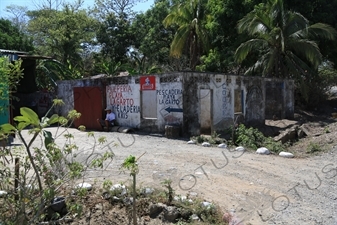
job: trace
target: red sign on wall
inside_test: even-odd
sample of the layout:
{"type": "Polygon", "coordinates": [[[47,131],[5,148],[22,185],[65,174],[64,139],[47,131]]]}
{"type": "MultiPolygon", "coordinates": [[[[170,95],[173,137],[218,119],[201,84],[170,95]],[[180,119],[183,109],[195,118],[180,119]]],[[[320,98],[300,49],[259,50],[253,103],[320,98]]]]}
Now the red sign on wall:
{"type": "Polygon", "coordinates": [[[156,90],[155,87],[155,76],[143,76],[139,78],[141,79],[140,80],[141,90],[156,90]]]}

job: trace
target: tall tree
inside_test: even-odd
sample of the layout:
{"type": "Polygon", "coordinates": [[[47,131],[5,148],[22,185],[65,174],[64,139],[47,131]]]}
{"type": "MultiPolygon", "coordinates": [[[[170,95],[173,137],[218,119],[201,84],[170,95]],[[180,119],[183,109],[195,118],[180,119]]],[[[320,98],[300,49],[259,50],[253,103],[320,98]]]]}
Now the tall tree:
{"type": "Polygon", "coordinates": [[[19,30],[18,27],[14,26],[9,20],[1,19],[0,20],[0,49],[4,49],[22,51],[26,51],[28,52],[33,50],[33,44],[31,39],[26,35],[19,30]]]}
{"type": "Polygon", "coordinates": [[[117,62],[122,62],[124,63],[127,59],[127,55],[130,50],[132,44],[134,39],[135,34],[131,33],[131,22],[127,18],[125,14],[118,16],[112,13],[109,15],[107,15],[104,22],[100,23],[99,28],[97,32],[97,40],[101,45],[101,52],[104,57],[109,57],[112,61],[117,62]]]}
{"type": "Polygon", "coordinates": [[[9,15],[9,20],[13,22],[11,23],[18,28],[20,32],[26,33],[26,30],[28,22],[28,19],[26,14],[28,10],[28,7],[26,6],[19,6],[11,4],[12,5],[7,6],[5,11],[12,15],[10,17],[9,15]]]}
{"type": "Polygon", "coordinates": [[[206,26],[210,34],[210,50],[207,54],[202,56],[201,63],[198,67],[199,70],[206,71],[228,73],[237,73],[237,63],[234,62],[234,53],[236,49],[243,41],[247,40],[246,36],[238,34],[235,30],[238,21],[254,8],[254,5],[261,1],[259,0],[242,1],[234,0],[209,0],[207,3],[208,17],[206,26]]]}
{"type": "Polygon", "coordinates": [[[118,16],[119,15],[127,14],[129,15],[133,14],[132,8],[136,3],[140,1],[141,0],[95,0],[95,6],[94,13],[95,11],[97,17],[104,19],[104,18],[112,13],[118,16]]]}
{"type": "Polygon", "coordinates": [[[199,62],[200,57],[203,52],[207,52],[209,46],[209,42],[208,33],[205,26],[206,22],[206,15],[205,5],[206,1],[200,0],[190,0],[183,3],[177,4],[173,6],[171,11],[169,15],[165,18],[163,22],[166,27],[173,25],[179,26],[176,32],[173,40],[171,44],[170,53],[171,56],[179,58],[182,54],[185,47],[187,47],[189,56],[190,65],[190,69],[195,70],[196,66],[199,62]]]}
{"type": "Polygon", "coordinates": [[[70,63],[73,65],[77,65],[81,64],[81,54],[85,49],[88,43],[92,42],[95,36],[95,27],[96,21],[88,15],[86,11],[81,8],[81,0],[71,5],[64,5],[62,11],[44,9],[27,12],[30,19],[28,27],[28,30],[34,38],[34,43],[37,48],[38,53],[51,56],[65,64],[70,63]]]}
{"type": "MultiPolygon", "coordinates": [[[[324,23],[328,24],[337,29],[337,11],[335,10],[337,7],[337,0],[317,0],[308,2],[299,0],[284,0],[285,5],[295,11],[300,13],[306,17],[311,23],[324,23]]],[[[324,60],[328,60],[334,63],[334,67],[337,68],[337,57],[335,57],[337,53],[337,42],[333,40],[319,39],[318,44],[321,52],[324,58],[324,60]]]]}
{"type": "Polygon", "coordinates": [[[255,7],[255,9],[249,13],[242,19],[238,23],[238,31],[241,33],[246,33],[253,38],[241,44],[237,49],[235,53],[235,59],[240,63],[254,52],[258,57],[257,61],[246,70],[246,74],[261,74],[264,76],[286,78],[298,78],[316,74],[318,67],[322,60],[322,56],[319,50],[317,43],[311,39],[315,37],[322,37],[332,39],[336,36],[336,31],[329,25],[318,23],[310,25],[308,20],[303,16],[296,12],[285,10],[283,4],[283,0],[268,0],[266,4],[261,4],[255,7]]]}
{"type": "MultiPolygon", "coordinates": [[[[63,6],[65,4],[65,0],[32,0],[32,2],[36,9],[40,10],[44,9],[51,10],[60,10],[63,6]]],[[[81,0],[81,3],[83,3],[83,0],[81,0]]]]}
{"type": "Polygon", "coordinates": [[[135,42],[133,47],[142,55],[143,55],[142,59],[146,59],[149,64],[156,65],[162,68],[166,71],[174,70],[178,70],[178,68],[174,68],[174,65],[171,61],[169,56],[170,44],[172,42],[175,30],[173,27],[165,28],[162,22],[166,17],[169,13],[169,10],[172,5],[170,0],[157,0],[152,8],[143,13],[137,14],[132,23],[132,32],[138,34],[135,37],[135,42]]]}

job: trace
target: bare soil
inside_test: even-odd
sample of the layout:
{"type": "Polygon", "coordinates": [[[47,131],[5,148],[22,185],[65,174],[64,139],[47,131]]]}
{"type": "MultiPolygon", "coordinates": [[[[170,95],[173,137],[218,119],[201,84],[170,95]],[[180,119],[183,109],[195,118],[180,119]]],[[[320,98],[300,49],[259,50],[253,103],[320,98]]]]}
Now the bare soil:
{"type": "MultiPolygon", "coordinates": [[[[209,147],[187,144],[188,139],[168,139],[159,134],[95,132],[95,137],[106,136],[109,144],[99,148],[87,137],[86,133],[74,129],[70,130],[75,136],[75,142],[80,146],[81,152],[79,159],[85,162],[95,153],[101,153],[108,150],[114,152],[116,158],[105,164],[102,170],[89,171],[83,176],[84,181],[94,184],[94,189],[90,197],[84,202],[86,206],[82,217],[68,223],[75,224],[130,224],[130,215],[128,209],[119,205],[112,205],[101,198],[102,184],[104,180],[111,180],[114,184],[118,183],[131,184],[131,178],[128,173],[122,173],[119,166],[127,156],[132,155],[139,156],[144,154],[139,160],[139,173],[137,177],[137,187],[151,187],[163,189],[161,182],[166,179],[172,179],[175,195],[196,196],[203,200],[212,202],[219,206],[223,212],[227,212],[235,216],[231,224],[249,224],[253,225],[276,224],[337,225],[337,120],[330,115],[334,110],[333,106],[329,106],[327,110],[310,112],[297,109],[294,120],[276,120],[266,121],[266,125],[271,133],[276,133],[290,127],[294,124],[306,124],[314,135],[305,137],[290,144],[287,151],[294,154],[296,158],[284,158],[275,154],[267,155],[257,155],[254,151],[238,152],[231,149],[223,149],[216,146],[209,147]],[[310,147],[314,144],[321,146],[315,151],[310,152],[310,147]]],[[[159,219],[151,220],[144,211],[139,224],[164,224],[159,219]]]]}

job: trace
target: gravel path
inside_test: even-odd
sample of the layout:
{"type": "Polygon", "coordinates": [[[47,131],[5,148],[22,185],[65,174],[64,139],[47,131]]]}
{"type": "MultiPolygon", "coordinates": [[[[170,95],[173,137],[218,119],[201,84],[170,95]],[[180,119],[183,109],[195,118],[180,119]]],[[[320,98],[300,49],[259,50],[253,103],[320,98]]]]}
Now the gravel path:
{"type": "MultiPolygon", "coordinates": [[[[237,152],[226,149],[187,144],[187,140],[173,140],[157,135],[148,135],[115,133],[95,132],[96,139],[102,136],[107,137],[108,143],[101,146],[96,144],[93,138],[89,138],[86,132],[81,132],[75,129],[68,129],[75,137],[74,141],[80,148],[77,159],[84,163],[88,163],[97,154],[112,150],[115,155],[114,159],[104,165],[104,169],[88,171],[84,176],[84,180],[89,183],[98,182],[108,179],[115,183],[124,182],[130,182],[130,176],[126,173],[122,173],[119,169],[121,163],[130,154],[137,156],[144,154],[139,160],[139,166],[138,185],[144,187],[150,186],[161,187],[161,181],[168,179],[173,180],[173,186],[177,194],[186,195],[196,195],[217,204],[224,210],[231,211],[244,224],[300,224],[313,225],[317,224],[332,225],[337,225],[337,148],[327,153],[309,158],[283,158],[276,155],[259,155],[249,152],[237,152]]],[[[64,143],[65,138],[61,136],[56,140],[60,143],[64,143]]],[[[56,128],[50,128],[51,132],[55,132],[56,128]]]]}

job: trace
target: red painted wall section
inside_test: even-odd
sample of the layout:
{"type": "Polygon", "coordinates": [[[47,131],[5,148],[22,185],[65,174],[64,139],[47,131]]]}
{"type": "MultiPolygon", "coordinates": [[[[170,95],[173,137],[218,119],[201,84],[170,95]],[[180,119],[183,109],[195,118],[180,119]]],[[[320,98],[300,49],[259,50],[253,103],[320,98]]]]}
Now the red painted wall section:
{"type": "Polygon", "coordinates": [[[84,125],[87,129],[92,130],[97,130],[102,128],[96,122],[97,118],[102,118],[103,114],[103,96],[102,91],[100,87],[73,87],[74,99],[74,109],[81,113],[81,117],[73,122],[76,128],[81,125],[84,125]]]}

